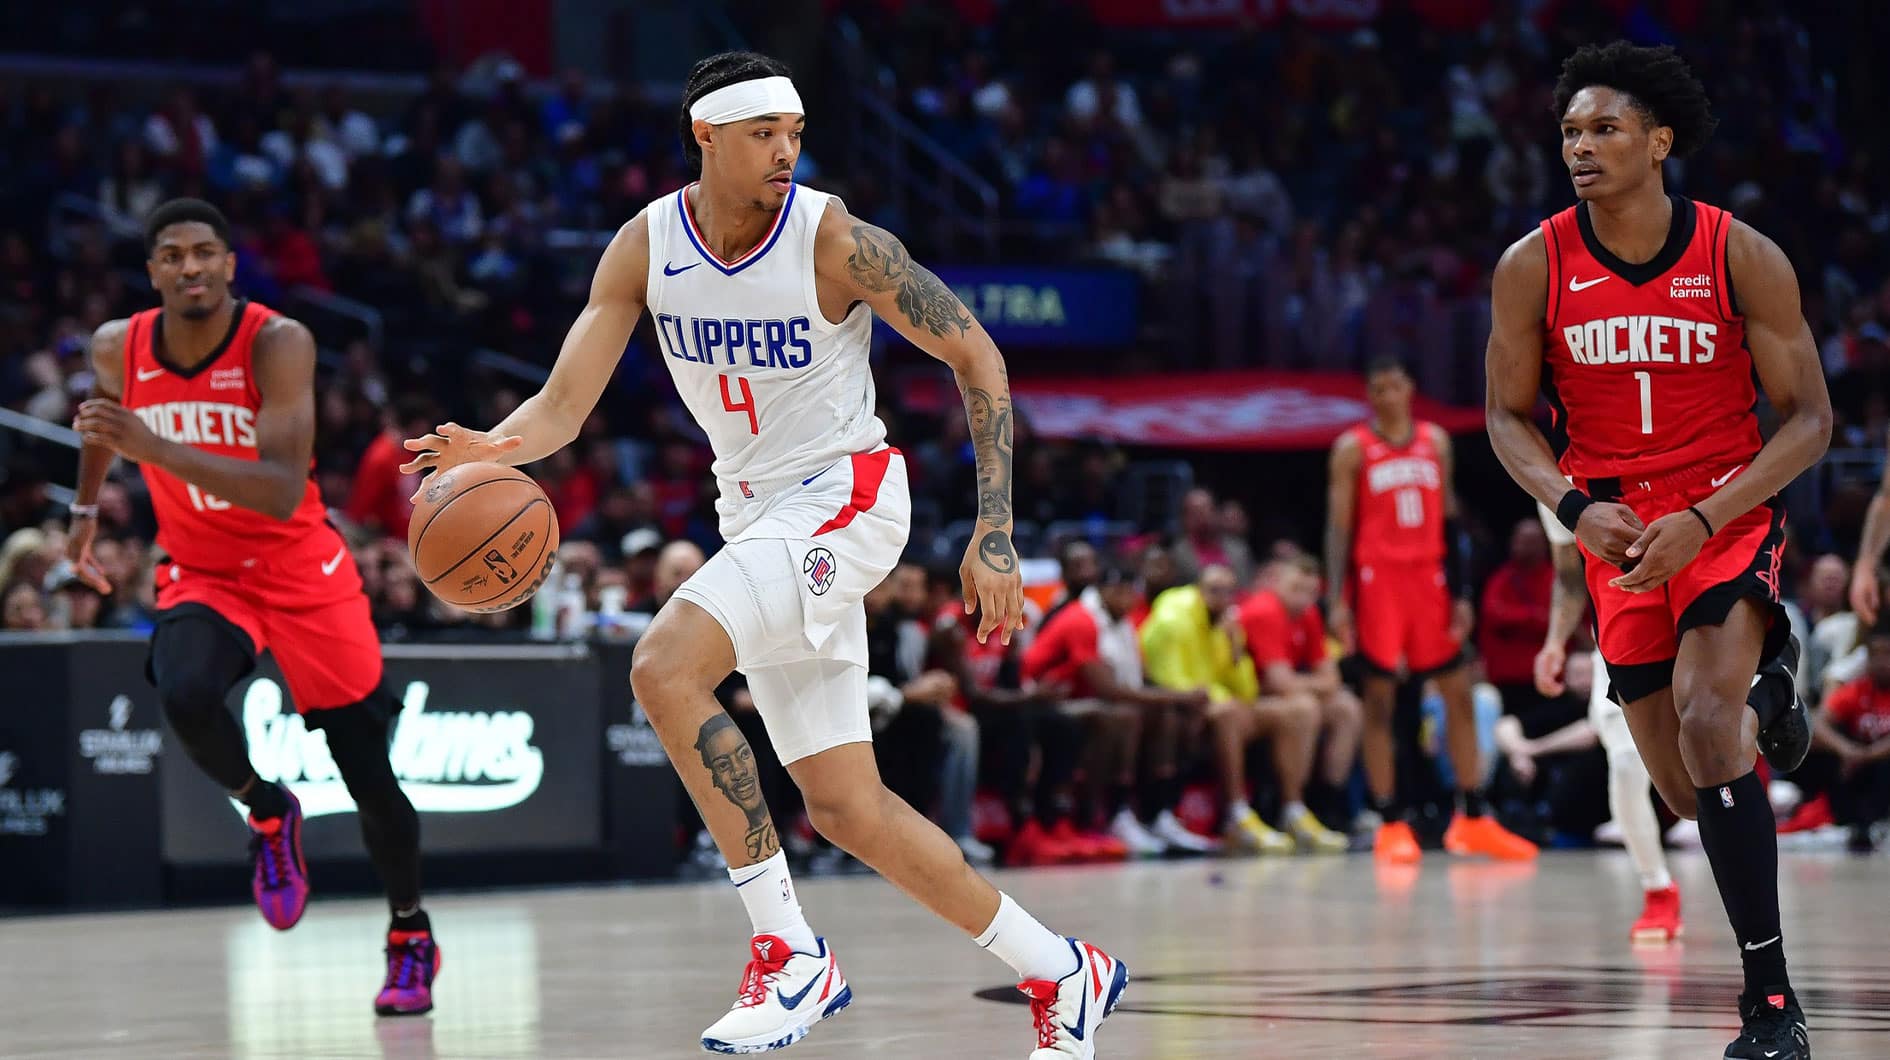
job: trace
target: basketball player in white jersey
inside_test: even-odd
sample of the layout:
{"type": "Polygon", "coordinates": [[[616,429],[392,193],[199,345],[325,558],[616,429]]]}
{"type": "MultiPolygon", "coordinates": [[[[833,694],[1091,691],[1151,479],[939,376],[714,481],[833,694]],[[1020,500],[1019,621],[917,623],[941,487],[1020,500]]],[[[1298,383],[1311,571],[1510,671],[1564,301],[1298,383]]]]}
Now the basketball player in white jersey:
{"type": "MultiPolygon", "coordinates": [[[[1631,941],[1644,944],[1667,944],[1678,938],[1682,931],[1680,894],[1668,870],[1650,788],[1650,776],[1634,744],[1623,708],[1609,697],[1606,665],[1598,649],[1593,649],[1593,681],[1587,715],[1607,755],[1609,766],[1609,804],[1644,890],[1644,910],[1631,929],[1631,941]]],[[[1583,563],[1574,535],[1545,507],[1538,504],[1539,516],[1551,546],[1556,571],[1548,632],[1534,662],[1536,690],[1547,696],[1562,695],[1567,642],[1589,607],[1583,563]]]]}
{"type": "Polygon", "coordinates": [[[409,471],[483,460],[528,465],[570,443],[594,407],[646,306],[678,390],[713,446],[724,548],[674,594],[636,646],[631,684],[721,850],[752,921],[751,955],[734,1006],[701,1036],[708,1051],[745,1054],[789,1046],[852,999],[831,948],[805,923],[745,739],[711,694],[732,668],[744,671],[755,703],[818,831],[1013,966],[1032,1005],[1036,1060],[1094,1056],[1094,1033],[1127,984],[1125,967],[1092,945],[1053,934],[971,869],[951,839],[884,787],[876,769],[867,714],[863,596],[894,567],[907,539],[910,506],[904,457],[886,445],[868,362],[873,313],[956,372],[976,454],[979,521],[961,568],[966,611],[979,610],[978,640],[1022,628],[1023,596],[1011,530],[1012,406],[1002,355],[963,304],[889,233],[851,217],[836,198],[793,184],[805,111],[783,64],[755,53],[724,53],[697,63],[687,82],[681,128],[684,150],[701,164],[701,181],[656,201],[621,229],[599,261],[590,294],[543,389],[487,433],[448,424],[406,446],[420,454],[409,471]]]}

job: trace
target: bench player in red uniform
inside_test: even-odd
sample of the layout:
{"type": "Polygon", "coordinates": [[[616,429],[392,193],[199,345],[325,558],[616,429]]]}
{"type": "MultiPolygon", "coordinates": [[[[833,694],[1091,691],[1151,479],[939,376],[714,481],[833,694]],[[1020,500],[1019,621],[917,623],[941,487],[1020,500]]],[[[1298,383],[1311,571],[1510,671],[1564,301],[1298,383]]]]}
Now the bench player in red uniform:
{"type": "Polygon", "coordinates": [[[147,668],[172,731],[197,766],[249,809],[254,897],[269,924],[284,931],[300,921],[309,885],[301,845],[302,812],[290,790],[259,778],[225,698],[265,648],[273,654],[308,728],[325,731],[329,751],[358,809],[365,844],[394,911],[387,942],[387,977],[375,1005],[382,1015],[425,1013],[439,961],[427,914],[420,908],[418,818],[388,763],[388,727],[399,706],[384,686],[381,651],[357,569],[309,474],[315,426],[314,341],[304,325],[229,292],[235,266],[226,219],[209,203],[178,198],[155,209],[147,224],[148,274],[162,307],[100,325],[90,347],[96,382],[75,423],[83,438],[69,554],[86,582],[109,591],[91,555],[99,491],[115,454],[140,464],[158,523],[157,545],[168,558],[156,568],[158,616],[147,668]]]}
{"type": "Polygon", "coordinates": [[[1440,426],[1413,417],[1414,382],[1399,361],[1385,357],[1367,366],[1367,387],[1374,418],[1343,433],[1331,450],[1326,550],[1330,624],[1340,639],[1353,641],[1366,673],[1362,687],[1365,720],[1361,747],[1373,809],[1383,818],[1374,842],[1375,857],[1391,864],[1418,862],[1421,850],[1396,794],[1393,717],[1399,673],[1415,681],[1433,677],[1446,704],[1448,745],[1458,791],[1456,811],[1444,837],[1450,853],[1524,861],[1538,856],[1535,845],[1503,828],[1489,811],[1483,792],[1470,677],[1461,648],[1472,624],[1466,556],[1454,555],[1454,572],[1445,568],[1457,536],[1447,524],[1456,517],[1450,438],[1440,426]]]}
{"type": "Polygon", "coordinates": [[[1496,453],[1519,484],[1552,509],[1579,539],[1608,675],[1656,788],[1674,812],[1696,819],[1743,961],[1742,1032],[1723,1055],[1754,1060],[1809,1060],[1805,1019],[1787,979],[1778,904],[1776,822],[1753,762],[1761,749],[1781,772],[1797,766],[1809,744],[1809,729],[1795,695],[1765,696],[1754,672],[1789,649],[1777,578],[1786,537],[1777,492],[1823,456],[1833,417],[1815,343],[1802,315],[1793,265],[1774,243],[1720,209],[1666,192],[1661,163],[1699,147],[1715,125],[1704,89],[1673,50],[1617,44],[1584,47],[1568,58],[1554,92],[1564,157],[1579,201],[1508,248],[1495,271],[1488,365],[1489,433],[1496,453]],[[1770,441],[1762,441],[1756,416],[1755,375],[1781,420],[1770,441]],[[1554,449],[1532,417],[1543,392],[1553,408],[1554,449]]]}

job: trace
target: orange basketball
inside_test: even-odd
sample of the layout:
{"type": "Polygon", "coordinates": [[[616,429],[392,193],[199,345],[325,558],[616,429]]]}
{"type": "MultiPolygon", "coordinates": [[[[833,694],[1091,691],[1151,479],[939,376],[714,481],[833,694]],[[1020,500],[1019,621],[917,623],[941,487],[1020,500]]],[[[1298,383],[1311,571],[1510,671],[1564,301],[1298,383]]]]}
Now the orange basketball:
{"type": "Polygon", "coordinates": [[[420,581],[439,599],[466,610],[484,613],[506,610],[529,600],[549,576],[559,544],[559,529],[554,511],[544,492],[532,478],[509,466],[480,461],[461,465],[429,476],[409,525],[409,546],[420,581]]]}

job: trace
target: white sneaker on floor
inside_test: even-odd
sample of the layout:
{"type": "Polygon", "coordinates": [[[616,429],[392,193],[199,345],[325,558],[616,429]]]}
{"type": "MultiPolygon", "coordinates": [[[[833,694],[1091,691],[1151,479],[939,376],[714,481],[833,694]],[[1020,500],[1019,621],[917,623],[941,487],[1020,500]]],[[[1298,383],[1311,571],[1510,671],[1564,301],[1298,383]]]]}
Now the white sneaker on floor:
{"type": "Polygon", "coordinates": [[[990,865],[996,860],[996,850],[972,836],[958,837],[955,842],[970,864],[983,866],[990,865]]]}
{"type": "Polygon", "coordinates": [[[1045,980],[1027,980],[1018,984],[1018,989],[1030,998],[1030,1005],[1038,1046],[1029,1055],[1029,1060],[1067,1060],[1072,1057],[1095,1058],[1094,1033],[1120,1001],[1129,977],[1125,966],[1094,946],[1072,938],[1067,940],[1078,963],[1074,970],[1056,982],[1045,980]]]}
{"type": "Polygon", "coordinates": [[[1699,831],[1697,820],[1681,819],[1665,833],[1666,842],[1677,848],[1686,849],[1697,849],[1703,846],[1699,831]]]}
{"type": "Polygon", "coordinates": [[[1110,822],[1109,832],[1126,846],[1131,857],[1159,857],[1168,851],[1169,844],[1152,832],[1131,812],[1126,808],[1119,811],[1110,822]]]}
{"type": "Polygon", "coordinates": [[[1153,834],[1173,848],[1193,853],[1216,853],[1222,848],[1219,840],[1197,834],[1180,822],[1170,810],[1163,810],[1156,819],[1151,830],[1153,834]]]}
{"type": "Polygon", "coordinates": [[[825,939],[817,939],[818,953],[795,952],[777,935],[754,936],[751,945],[753,958],[745,969],[738,998],[727,1014],[703,1032],[701,1043],[705,1051],[729,1054],[759,1053],[785,1048],[804,1037],[814,1024],[838,1012],[852,1002],[851,992],[825,939]]]}

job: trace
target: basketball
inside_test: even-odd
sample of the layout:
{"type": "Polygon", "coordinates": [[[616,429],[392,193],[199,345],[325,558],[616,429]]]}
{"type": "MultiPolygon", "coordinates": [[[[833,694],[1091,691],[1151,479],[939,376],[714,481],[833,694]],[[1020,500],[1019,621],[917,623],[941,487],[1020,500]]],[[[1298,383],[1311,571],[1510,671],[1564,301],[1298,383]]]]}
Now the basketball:
{"type": "Polygon", "coordinates": [[[444,602],[469,611],[487,613],[510,609],[530,599],[549,575],[559,544],[559,530],[554,510],[544,492],[532,478],[510,466],[481,462],[463,464],[431,476],[416,504],[409,527],[409,544],[416,572],[427,589],[444,602]]]}

